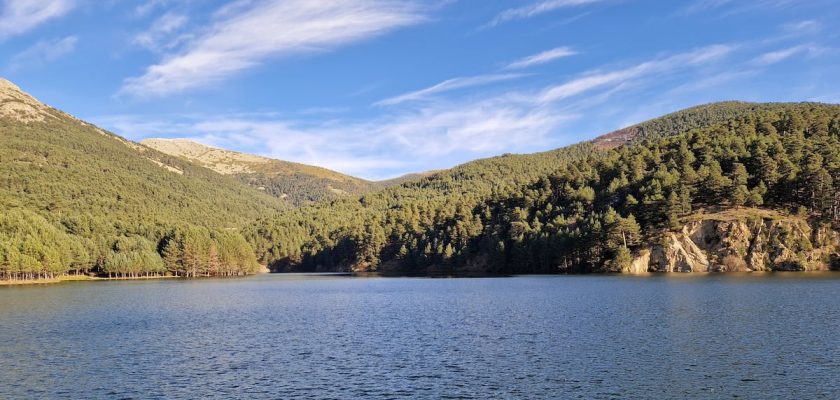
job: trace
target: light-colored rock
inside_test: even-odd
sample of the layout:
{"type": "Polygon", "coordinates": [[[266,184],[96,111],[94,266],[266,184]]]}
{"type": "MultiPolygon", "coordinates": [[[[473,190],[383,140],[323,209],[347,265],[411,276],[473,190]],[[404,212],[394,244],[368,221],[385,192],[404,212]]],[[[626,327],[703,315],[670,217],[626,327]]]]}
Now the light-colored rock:
{"type": "Polygon", "coordinates": [[[223,174],[250,173],[255,171],[255,166],[271,163],[273,160],[263,157],[215,148],[185,139],[145,139],[141,144],[170,155],[183,158],[223,174]]]}
{"type": "MultiPolygon", "coordinates": [[[[280,160],[249,154],[216,148],[186,139],[146,139],[139,142],[144,146],[172,156],[184,159],[196,164],[225,175],[238,174],[261,173],[270,176],[289,176],[300,175],[326,179],[338,182],[364,186],[369,182],[320,167],[280,160]]],[[[346,195],[350,193],[330,186],[327,190],[340,195],[346,195]]]]}
{"type": "Polygon", "coordinates": [[[24,123],[37,122],[42,122],[49,117],[53,117],[50,113],[50,108],[28,94],[24,92],[10,81],[0,78],[0,117],[12,118],[24,123]]]}
{"type": "Polygon", "coordinates": [[[709,272],[709,262],[704,252],[684,233],[678,233],[668,232],[665,237],[662,244],[653,248],[651,254],[649,269],[655,272],[709,272]]]}
{"type": "Polygon", "coordinates": [[[745,216],[721,218],[717,216],[697,219],[684,225],[679,232],[666,232],[660,243],[641,250],[628,268],[622,272],[628,273],[653,272],[706,272],[827,270],[840,259],[840,233],[828,227],[812,228],[805,219],[757,212],[752,214],[742,210],[745,216]]]}
{"type": "Polygon", "coordinates": [[[622,271],[623,273],[636,274],[640,274],[644,273],[649,272],[649,268],[651,255],[651,251],[648,249],[643,249],[635,259],[631,263],[626,269],[622,271]]]}

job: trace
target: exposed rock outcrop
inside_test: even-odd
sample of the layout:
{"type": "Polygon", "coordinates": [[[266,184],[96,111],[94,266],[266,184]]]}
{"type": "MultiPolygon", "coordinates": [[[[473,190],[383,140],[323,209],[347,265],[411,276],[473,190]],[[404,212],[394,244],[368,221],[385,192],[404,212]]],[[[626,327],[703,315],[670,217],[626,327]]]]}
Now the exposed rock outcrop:
{"type": "Polygon", "coordinates": [[[660,243],[641,250],[633,261],[623,272],[630,273],[657,272],[727,272],[750,271],[807,271],[837,269],[840,258],[840,233],[828,226],[812,227],[805,219],[766,212],[754,213],[743,212],[726,214],[706,215],[686,224],[677,232],[666,232],[660,243]]]}

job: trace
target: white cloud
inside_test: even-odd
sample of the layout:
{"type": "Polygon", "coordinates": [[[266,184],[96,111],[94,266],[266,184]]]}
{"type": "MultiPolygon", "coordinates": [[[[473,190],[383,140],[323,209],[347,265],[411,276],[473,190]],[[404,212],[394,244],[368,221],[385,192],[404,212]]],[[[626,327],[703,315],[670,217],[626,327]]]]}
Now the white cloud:
{"type": "Polygon", "coordinates": [[[786,60],[798,55],[801,55],[807,57],[816,56],[824,52],[827,49],[812,45],[798,45],[795,46],[765,53],[756,58],[754,62],[760,65],[769,65],[778,63],[786,60]]]}
{"type": "Polygon", "coordinates": [[[135,36],[132,41],[135,44],[153,51],[159,51],[172,48],[178,45],[179,42],[186,39],[183,35],[172,40],[171,36],[185,26],[189,19],[184,15],[172,13],[166,13],[154,21],[148,30],[135,36]]]}
{"type": "Polygon", "coordinates": [[[519,150],[544,148],[550,144],[548,134],[561,123],[571,117],[546,108],[506,101],[502,96],[484,101],[441,105],[425,109],[399,117],[382,125],[381,132],[391,139],[387,143],[398,143],[415,158],[443,157],[456,153],[481,154],[490,155],[519,150]]]}
{"type": "Polygon", "coordinates": [[[685,83],[674,88],[669,91],[668,94],[677,94],[695,92],[707,90],[713,88],[719,87],[724,84],[740,80],[757,75],[761,71],[748,69],[749,70],[734,70],[721,73],[697,80],[685,83]]]}
{"type": "Polygon", "coordinates": [[[71,0],[5,0],[0,3],[0,41],[22,34],[50,20],[64,15],[72,9],[75,5],[75,1],[71,0]]]}
{"type": "Polygon", "coordinates": [[[693,14],[710,10],[719,8],[733,3],[733,0],[698,0],[683,8],[679,13],[686,15],[693,14]]]}
{"type": "Polygon", "coordinates": [[[514,151],[535,151],[553,145],[548,134],[571,117],[546,108],[507,102],[498,97],[484,101],[438,104],[416,110],[386,115],[366,121],[328,120],[313,123],[271,115],[249,115],[131,116],[93,118],[97,123],[133,139],[153,137],[186,138],[217,147],[255,153],[273,158],[320,166],[369,179],[385,179],[411,171],[451,167],[463,161],[463,157],[476,158],[514,151]]]}
{"type": "Polygon", "coordinates": [[[785,30],[792,33],[815,33],[820,31],[823,27],[821,23],[817,21],[811,20],[805,20],[801,21],[784,24],[782,27],[785,30]]]}
{"type": "Polygon", "coordinates": [[[139,5],[135,9],[134,14],[138,17],[144,17],[148,15],[153,11],[159,7],[167,5],[171,0],[147,0],[147,1],[139,5]]]}
{"type": "Polygon", "coordinates": [[[488,25],[490,27],[495,26],[508,21],[531,18],[542,14],[564,8],[589,4],[599,2],[604,0],[543,0],[529,5],[505,10],[497,15],[488,25]]]}
{"type": "Polygon", "coordinates": [[[795,6],[801,8],[807,7],[821,2],[823,0],[811,0],[807,1],[793,0],[752,0],[748,1],[738,0],[697,0],[692,3],[682,8],[678,12],[679,15],[690,15],[715,11],[721,16],[730,16],[758,10],[777,9],[795,6]]]}
{"type": "Polygon", "coordinates": [[[560,58],[571,56],[578,53],[568,47],[559,47],[542,52],[541,53],[526,57],[508,64],[504,69],[521,69],[530,67],[536,65],[547,63],[560,58]]]}
{"type": "Polygon", "coordinates": [[[484,85],[497,82],[510,80],[519,78],[523,76],[522,74],[492,74],[470,77],[460,77],[447,80],[430,87],[393,97],[377,102],[376,105],[394,105],[410,101],[416,101],[425,99],[433,95],[464,88],[484,85]]]}
{"type": "Polygon", "coordinates": [[[663,73],[678,69],[700,65],[722,58],[733,50],[733,46],[723,45],[713,45],[690,52],[645,62],[628,68],[605,72],[601,71],[587,74],[562,84],[545,89],[538,98],[538,102],[553,102],[581,94],[585,92],[637,78],[657,73],[663,73]]]}
{"type": "Polygon", "coordinates": [[[49,63],[75,51],[78,40],[74,35],[60,39],[40,41],[12,57],[7,68],[12,71],[18,70],[25,67],[35,67],[49,63]]]}
{"type": "Polygon", "coordinates": [[[466,160],[509,152],[533,152],[570,143],[575,139],[562,133],[569,122],[588,110],[601,106],[618,93],[643,90],[669,76],[676,76],[696,69],[695,78],[711,76],[708,69],[732,50],[733,46],[715,45],[675,55],[661,57],[626,68],[590,72],[570,81],[538,89],[522,91],[505,91],[497,94],[453,99],[438,95],[453,88],[480,84],[487,76],[455,79],[402,97],[432,100],[404,107],[390,107],[378,116],[361,120],[338,115],[307,118],[299,114],[281,115],[274,113],[188,116],[137,117],[95,120],[134,139],[150,137],[182,137],[219,147],[254,153],[280,159],[322,166],[369,179],[387,178],[410,171],[451,167],[466,160]]]}
{"type": "MultiPolygon", "coordinates": [[[[490,74],[468,77],[460,77],[449,79],[429,87],[382,100],[374,104],[385,105],[390,106],[412,101],[426,100],[435,95],[459,89],[481,86],[499,82],[512,80],[521,78],[528,75],[519,73],[499,73],[497,74],[490,74]]],[[[578,53],[567,47],[559,47],[546,51],[518,60],[504,67],[503,70],[516,69],[523,69],[532,66],[547,63],[553,60],[573,55],[578,53]]]]}
{"type": "Polygon", "coordinates": [[[223,80],[233,75],[260,65],[272,58],[301,53],[327,50],[337,46],[373,37],[397,28],[417,23],[424,19],[419,6],[413,2],[390,0],[265,0],[257,2],[237,2],[217,14],[218,19],[208,30],[186,45],[182,51],[166,56],[160,63],[150,66],[142,76],[128,79],[123,85],[122,92],[137,96],[159,96],[197,88],[223,80]]]}
{"type": "Polygon", "coordinates": [[[781,50],[765,53],[758,57],[756,61],[757,63],[765,65],[777,63],[789,58],[800,52],[802,49],[798,46],[793,47],[781,50]]]}

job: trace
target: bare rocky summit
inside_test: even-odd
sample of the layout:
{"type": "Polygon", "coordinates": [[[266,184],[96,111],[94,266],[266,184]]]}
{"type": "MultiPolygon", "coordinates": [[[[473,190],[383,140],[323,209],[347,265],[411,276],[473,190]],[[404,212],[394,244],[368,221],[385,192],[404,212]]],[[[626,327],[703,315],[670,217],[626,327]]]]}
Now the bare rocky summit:
{"type": "Polygon", "coordinates": [[[320,201],[365,194],[382,188],[419,180],[429,174],[412,174],[386,181],[376,182],[365,180],[320,167],[217,148],[185,139],[146,139],[139,142],[146,147],[202,166],[224,175],[230,175],[251,186],[297,206],[311,204],[320,201]]]}
{"type": "Polygon", "coordinates": [[[44,121],[47,117],[53,117],[49,108],[30,95],[24,92],[18,87],[9,81],[5,79],[0,78],[0,116],[14,119],[24,123],[44,121]]]}
{"type": "Polygon", "coordinates": [[[215,148],[185,139],[146,139],[139,142],[146,146],[170,155],[183,158],[225,175],[240,173],[250,173],[257,172],[257,166],[270,163],[275,160],[259,156],[215,148]]]}

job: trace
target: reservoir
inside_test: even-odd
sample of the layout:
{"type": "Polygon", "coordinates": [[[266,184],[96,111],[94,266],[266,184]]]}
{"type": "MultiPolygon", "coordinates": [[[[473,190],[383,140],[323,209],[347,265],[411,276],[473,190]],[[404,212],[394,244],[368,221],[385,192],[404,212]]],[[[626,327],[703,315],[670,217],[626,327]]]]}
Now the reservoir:
{"type": "Polygon", "coordinates": [[[840,390],[840,273],[756,273],[739,274],[620,276],[598,275],[447,279],[359,277],[341,275],[271,274],[231,279],[83,282],[0,288],[0,398],[354,398],[677,398],[839,398],[840,390]]]}

